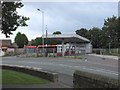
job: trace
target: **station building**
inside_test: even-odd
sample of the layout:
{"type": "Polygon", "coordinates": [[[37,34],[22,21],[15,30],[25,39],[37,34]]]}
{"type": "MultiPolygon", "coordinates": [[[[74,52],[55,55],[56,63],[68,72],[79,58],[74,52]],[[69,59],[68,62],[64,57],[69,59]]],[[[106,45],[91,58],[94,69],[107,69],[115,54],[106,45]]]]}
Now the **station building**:
{"type": "Polygon", "coordinates": [[[28,53],[28,51],[30,51],[34,53],[42,53],[40,54],[44,53],[47,53],[48,55],[53,54],[56,56],[63,56],[70,55],[68,56],[72,55],[83,54],[87,53],[91,53],[92,51],[92,46],[90,40],[87,39],[83,37],[76,34],[58,34],[52,35],[54,34],[50,35],[49,34],[47,35],[42,35],[42,38],[52,41],[61,41],[61,44],[51,45],[47,45],[45,42],[44,45],[38,45],[37,47],[35,46],[27,46],[25,47],[28,53]]]}
{"type": "Polygon", "coordinates": [[[6,54],[11,53],[15,53],[16,52],[18,47],[16,43],[12,43],[11,39],[1,39],[0,42],[0,56],[4,56],[6,54]]]}

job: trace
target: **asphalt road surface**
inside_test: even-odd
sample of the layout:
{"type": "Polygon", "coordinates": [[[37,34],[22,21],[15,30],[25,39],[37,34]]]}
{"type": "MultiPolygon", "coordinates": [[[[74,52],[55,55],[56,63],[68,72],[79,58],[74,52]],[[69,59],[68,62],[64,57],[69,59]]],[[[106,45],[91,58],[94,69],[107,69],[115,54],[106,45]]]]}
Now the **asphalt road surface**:
{"type": "Polygon", "coordinates": [[[118,60],[110,58],[100,57],[89,55],[84,55],[83,54],[82,59],[73,59],[69,58],[55,57],[56,58],[49,57],[31,58],[14,57],[3,57],[1,61],[2,64],[17,65],[23,66],[27,66],[41,68],[44,70],[49,70],[47,71],[55,72],[59,74],[59,82],[67,86],[71,87],[73,86],[73,82],[72,84],[73,77],[72,77],[75,70],[79,70],[88,71],[88,72],[100,74],[108,76],[114,78],[118,78],[118,60]],[[106,59],[103,59],[104,58],[106,59]]]}

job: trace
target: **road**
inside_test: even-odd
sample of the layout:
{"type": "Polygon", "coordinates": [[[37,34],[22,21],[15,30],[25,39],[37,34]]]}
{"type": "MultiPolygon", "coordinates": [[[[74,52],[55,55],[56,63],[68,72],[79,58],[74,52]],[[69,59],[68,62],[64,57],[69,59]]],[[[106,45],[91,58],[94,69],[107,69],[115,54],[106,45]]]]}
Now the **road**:
{"type": "Polygon", "coordinates": [[[59,74],[59,82],[60,82],[65,85],[71,87],[72,87],[73,77],[72,77],[75,70],[79,70],[88,71],[88,72],[100,74],[108,76],[114,78],[118,78],[118,60],[114,59],[107,58],[103,59],[103,57],[101,57],[90,55],[85,55],[81,56],[84,58],[80,59],[76,59],[66,58],[59,57],[51,58],[53,57],[45,58],[47,57],[35,58],[29,58],[13,57],[3,57],[1,63],[4,64],[16,65],[27,66],[41,68],[44,70],[49,70],[47,71],[55,72],[59,74]]]}

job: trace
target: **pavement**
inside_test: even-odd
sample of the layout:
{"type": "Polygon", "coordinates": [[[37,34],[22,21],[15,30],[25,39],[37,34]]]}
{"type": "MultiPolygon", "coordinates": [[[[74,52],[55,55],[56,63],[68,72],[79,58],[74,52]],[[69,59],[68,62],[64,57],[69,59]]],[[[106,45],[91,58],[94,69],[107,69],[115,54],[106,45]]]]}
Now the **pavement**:
{"type": "Polygon", "coordinates": [[[88,54],[88,55],[100,57],[112,59],[118,60],[119,57],[118,56],[106,55],[93,54],[88,54]]]}
{"type": "MultiPolygon", "coordinates": [[[[44,85],[32,85],[33,89],[34,87],[49,88],[60,88],[64,87],[68,88],[72,88],[73,84],[73,74],[75,71],[76,70],[81,70],[89,72],[94,73],[105,75],[114,78],[118,78],[118,59],[117,61],[115,56],[115,58],[111,58],[107,56],[106,55],[104,61],[102,58],[104,57],[92,54],[88,54],[90,55],[81,55],[82,59],[74,59],[59,57],[51,58],[53,57],[45,58],[47,57],[33,58],[29,58],[13,57],[3,57],[2,60],[0,60],[2,64],[16,65],[23,66],[28,66],[32,67],[41,68],[41,69],[53,72],[58,73],[59,77],[59,82],[57,83],[52,83],[44,85]]],[[[32,87],[30,86],[24,86],[27,87],[32,87]]],[[[15,86],[18,87],[22,87],[20,86],[15,86]]]]}
{"type": "Polygon", "coordinates": [[[70,87],[58,82],[54,83],[50,83],[46,84],[38,84],[24,85],[2,85],[2,88],[70,88],[70,87]]]}

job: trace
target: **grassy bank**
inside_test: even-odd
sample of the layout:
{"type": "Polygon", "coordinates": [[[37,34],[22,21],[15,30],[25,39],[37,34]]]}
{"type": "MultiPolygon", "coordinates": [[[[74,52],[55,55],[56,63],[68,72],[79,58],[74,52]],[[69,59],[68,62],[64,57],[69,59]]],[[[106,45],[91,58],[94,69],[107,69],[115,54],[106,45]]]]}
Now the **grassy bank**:
{"type": "Polygon", "coordinates": [[[21,84],[19,85],[26,84],[45,84],[50,82],[44,79],[40,78],[30,75],[23,73],[10,70],[0,70],[0,76],[2,75],[2,77],[0,77],[0,78],[0,82],[2,79],[2,84],[21,84]]]}

